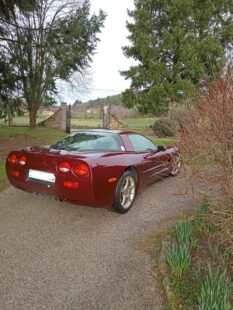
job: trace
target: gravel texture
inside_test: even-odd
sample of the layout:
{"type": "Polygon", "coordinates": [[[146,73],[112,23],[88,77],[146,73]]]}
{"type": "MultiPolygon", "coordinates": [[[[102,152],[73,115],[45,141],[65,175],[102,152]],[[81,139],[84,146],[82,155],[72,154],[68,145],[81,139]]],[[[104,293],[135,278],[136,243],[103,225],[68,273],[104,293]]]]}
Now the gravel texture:
{"type": "Polygon", "coordinates": [[[150,270],[149,256],[142,251],[138,245],[152,230],[156,230],[160,222],[180,214],[190,208],[189,197],[180,194],[178,182],[183,188],[188,184],[184,178],[167,178],[148,187],[139,194],[131,211],[123,216],[105,209],[97,209],[58,202],[51,197],[42,197],[20,191],[11,187],[0,194],[0,310],[59,309],[75,310],[92,309],[105,310],[118,309],[122,310],[163,309],[163,301],[150,270]]]}

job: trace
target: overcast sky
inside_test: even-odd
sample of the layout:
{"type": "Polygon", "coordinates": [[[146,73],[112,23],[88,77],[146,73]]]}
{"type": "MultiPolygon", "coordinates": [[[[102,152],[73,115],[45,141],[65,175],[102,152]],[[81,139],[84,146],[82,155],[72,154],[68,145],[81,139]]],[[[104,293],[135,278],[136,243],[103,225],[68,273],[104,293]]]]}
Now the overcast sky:
{"type": "Polygon", "coordinates": [[[127,81],[120,75],[119,71],[123,69],[128,69],[133,62],[125,57],[122,52],[122,46],[129,44],[127,38],[128,33],[126,26],[126,20],[128,19],[127,12],[127,8],[132,9],[133,7],[133,0],[120,0],[116,1],[106,0],[90,0],[91,4],[91,12],[97,12],[102,8],[107,14],[104,28],[102,28],[102,33],[99,35],[100,41],[98,45],[97,52],[93,59],[92,67],[90,71],[91,73],[91,81],[88,86],[88,90],[82,91],[81,93],[77,90],[63,92],[64,100],[72,104],[76,98],[82,101],[110,96],[111,95],[118,94],[129,87],[129,81],[127,81]]]}

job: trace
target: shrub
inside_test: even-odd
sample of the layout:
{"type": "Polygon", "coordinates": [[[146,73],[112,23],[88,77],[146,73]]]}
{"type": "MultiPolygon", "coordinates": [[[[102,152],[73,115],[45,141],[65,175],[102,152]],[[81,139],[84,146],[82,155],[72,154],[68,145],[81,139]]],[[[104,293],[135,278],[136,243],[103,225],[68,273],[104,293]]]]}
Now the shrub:
{"type": "Polygon", "coordinates": [[[222,272],[220,266],[214,273],[209,264],[208,269],[208,273],[202,285],[201,292],[201,293],[198,298],[198,310],[208,310],[213,309],[224,310],[228,310],[233,309],[230,307],[229,300],[229,291],[230,293],[229,285],[226,280],[226,271],[222,272]]]}
{"type": "Polygon", "coordinates": [[[199,187],[201,184],[203,190],[205,186],[209,188],[214,188],[221,192],[222,197],[233,197],[233,106],[233,71],[230,67],[227,74],[212,84],[203,88],[203,91],[198,96],[194,106],[186,107],[188,110],[185,121],[180,123],[179,133],[180,143],[179,148],[183,155],[183,160],[191,169],[192,175],[198,177],[199,187]]]}
{"type": "Polygon", "coordinates": [[[152,129],[156,134],[157,135],[161,137],[169,137],[174,136],[174,133],[172,127],[171,120],[170,122],[169,118],[161,118],[157,120],[156,120],[154,124],[152,125],[152,129]]]}

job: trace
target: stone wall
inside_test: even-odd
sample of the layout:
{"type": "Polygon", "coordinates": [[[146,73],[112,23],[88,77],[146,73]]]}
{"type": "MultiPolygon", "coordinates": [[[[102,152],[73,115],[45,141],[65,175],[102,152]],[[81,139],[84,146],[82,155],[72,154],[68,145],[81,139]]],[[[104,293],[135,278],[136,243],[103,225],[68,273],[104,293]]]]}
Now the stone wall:
{"type": "Polygon", "coordinates": [[[47,119],[38,124],[38,126],[48,128],[56,129],[60,129],[66,131],[67,129],[67,107],[65,103],[62,103],[60,108],[51,116],[47,119]]]}
{"type": "Polygon", "coordinates": [[[115,115],[111,113],[110,116],[110,129],[124,129],[128,128],[128,126],[119,120],[115,115]]]}
{"type": "Polygon", "coordinates": [[[111,130],[120,129],[126,129],[128,126],[119,120],[111,111],[111,107],[109,106],[104,106],[103,109],[103,128],[108,129],[113,129],[111,130]]]}

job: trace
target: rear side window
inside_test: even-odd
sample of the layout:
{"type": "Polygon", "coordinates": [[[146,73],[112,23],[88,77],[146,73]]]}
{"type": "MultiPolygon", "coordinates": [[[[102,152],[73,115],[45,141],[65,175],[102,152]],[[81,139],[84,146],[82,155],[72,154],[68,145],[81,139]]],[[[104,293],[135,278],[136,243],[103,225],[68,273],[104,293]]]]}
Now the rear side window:
{"type": "Polygon", "coordinates": [[[135,134],[129,134],[128,137],[133,147],[135,152],[147,152],[158,149],[157,148],[156,145],[151,141],[145,137],[141,135],[135,134]]]}

